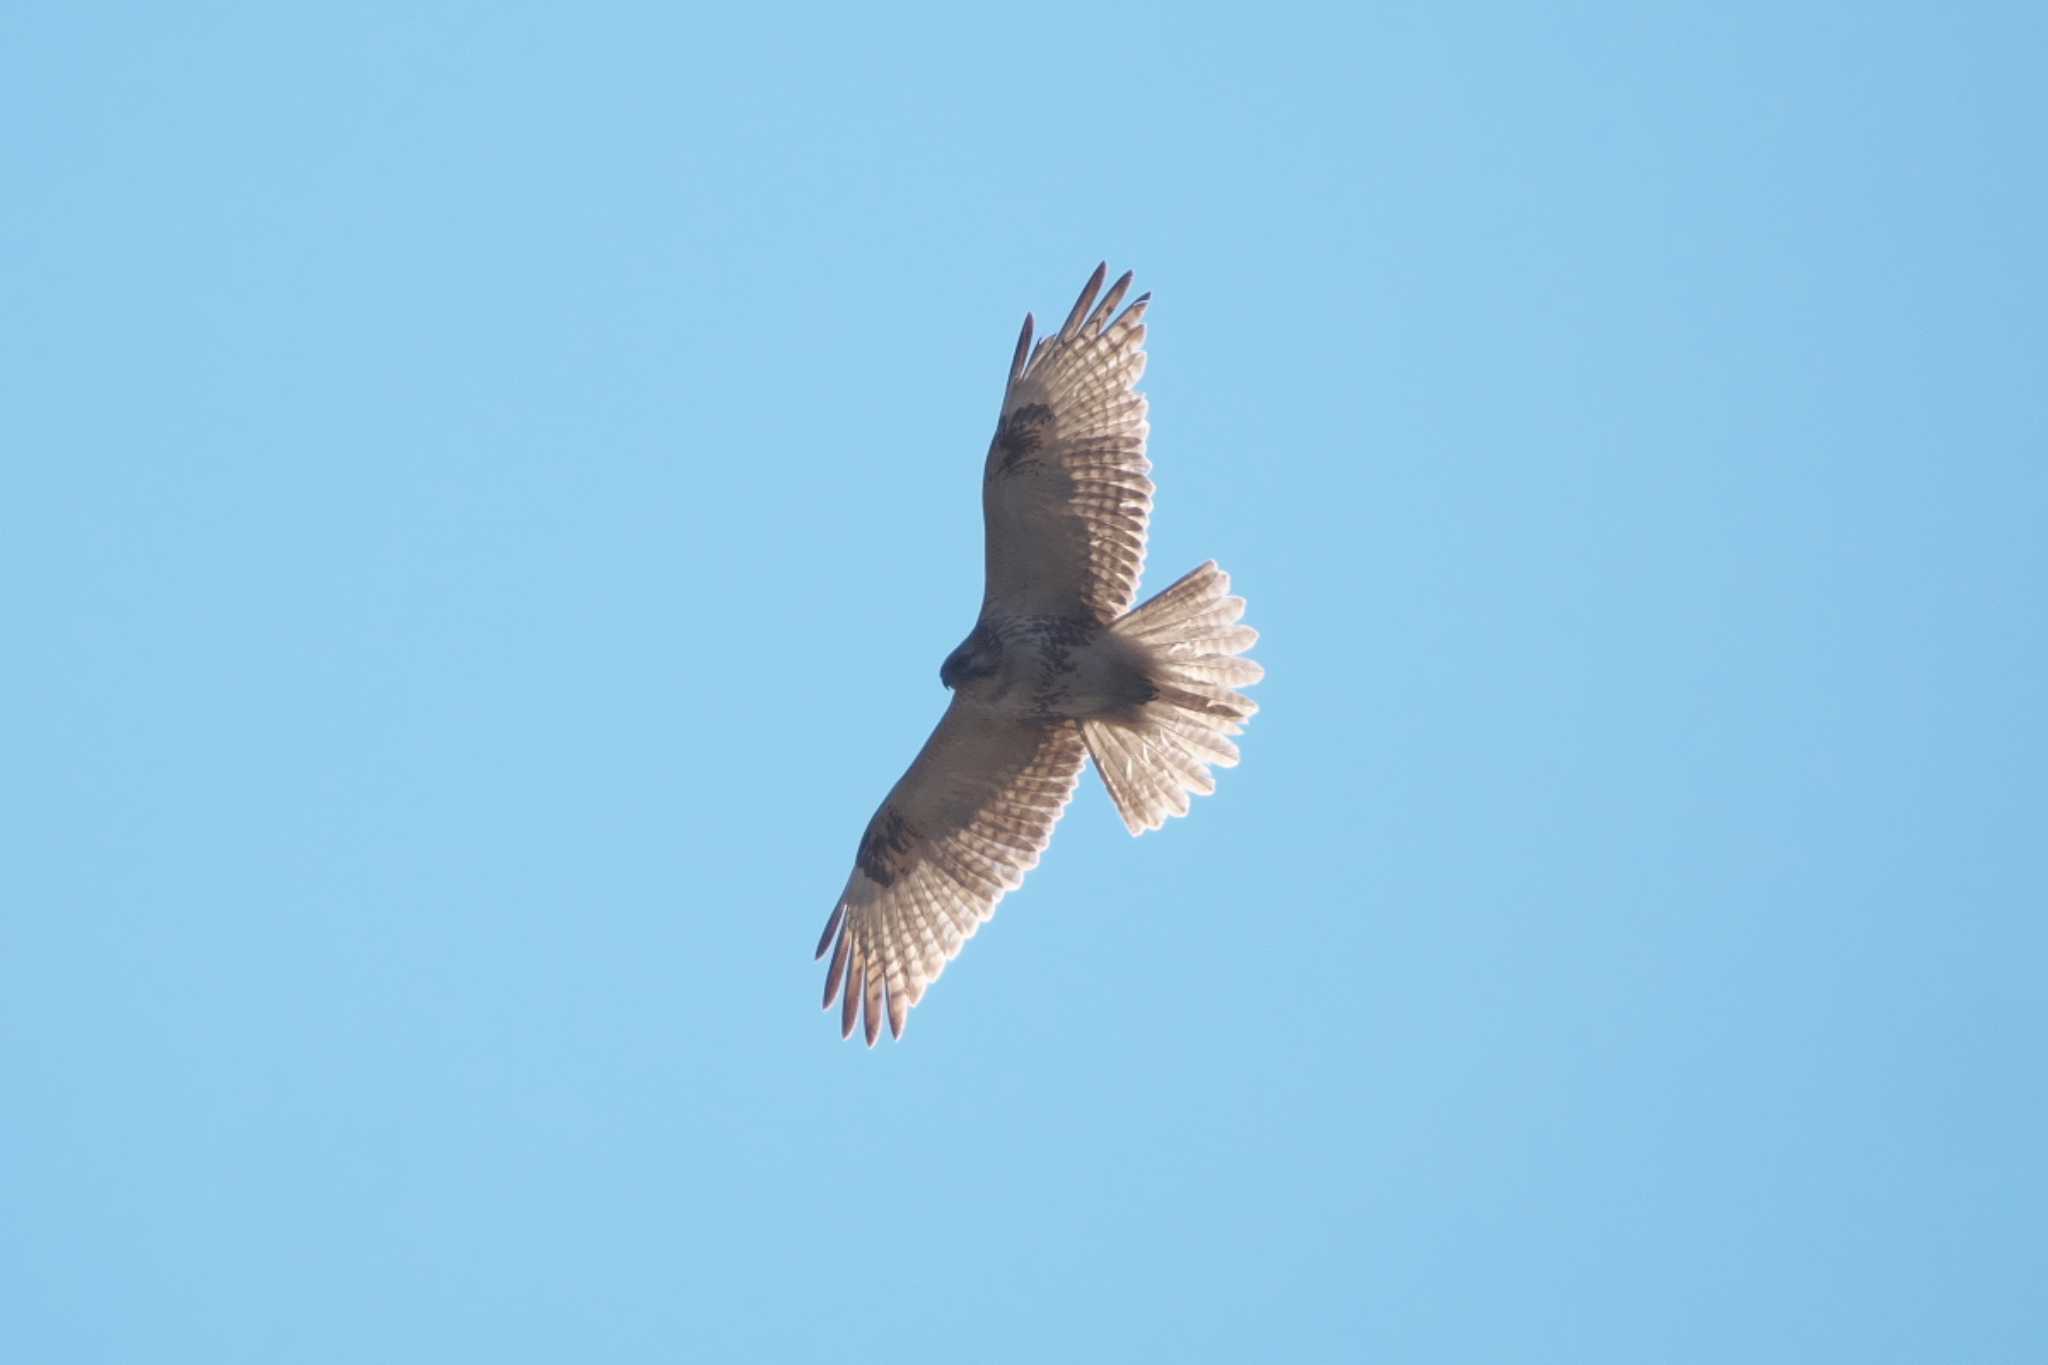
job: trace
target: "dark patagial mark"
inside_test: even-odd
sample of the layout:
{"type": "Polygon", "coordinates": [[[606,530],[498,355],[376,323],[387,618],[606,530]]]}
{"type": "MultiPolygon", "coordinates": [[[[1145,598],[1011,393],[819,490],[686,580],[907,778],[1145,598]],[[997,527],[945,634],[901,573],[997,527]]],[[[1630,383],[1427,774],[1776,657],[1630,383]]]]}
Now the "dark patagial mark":
{"type": "Polygon", "coordinates": [[[864,874],[880,886],[889,887],[902,872],[902,856],[908,852],[914,834],[904,819],[893,807],[886,807],[879,812],[862,838],[857,854],[857,865],[864,874]]]}
{"type": "Polygon", "coordinates": [[[1049,405],[1033,403],[1018,408],[1004,417],[999,423],[994,439],[994,447],[1001,455],[1001,469],[1008,473],[1043,446],[1047,429],[1053,424],[1053,413],[1049,405]]]}

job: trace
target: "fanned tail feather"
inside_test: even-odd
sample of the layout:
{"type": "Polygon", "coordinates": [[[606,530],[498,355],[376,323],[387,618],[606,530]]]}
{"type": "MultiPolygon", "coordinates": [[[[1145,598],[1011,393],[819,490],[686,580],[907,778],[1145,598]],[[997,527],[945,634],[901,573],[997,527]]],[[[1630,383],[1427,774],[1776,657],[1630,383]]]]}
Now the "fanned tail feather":
{"type": "Polygon", "coordinates": [[[1127,827],[1134,836],[1161,827],[1169,816],[1187,814],[1190,794],[1207,794],[1215,789],[1210,766],[1235,766],[1240,755],[1232,739],[1258,707],[1234,689],[1258,682],[1264,670],[1242,654],[1258,639],[1256,630],[1239,622],[1246,603],[1229,593],[1230,577],[1210,560],[1116,621],[1110,630],[1143,648],[1154,695],[1130,718],[1098,718],[1082,722],[1083,739],[1127,827]]]}

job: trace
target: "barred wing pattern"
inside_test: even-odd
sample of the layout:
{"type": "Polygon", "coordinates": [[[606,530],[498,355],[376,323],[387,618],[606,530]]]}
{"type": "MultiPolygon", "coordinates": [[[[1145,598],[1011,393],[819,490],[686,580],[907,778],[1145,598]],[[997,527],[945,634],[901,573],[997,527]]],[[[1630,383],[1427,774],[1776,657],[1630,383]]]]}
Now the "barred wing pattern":
{"type": "Polygon", "coordinates": [[[1035,866],[1075,788],[1086,751],[1077,725],[1068,720],[1042,726],[999,717],[955,699],[921,751],[872,818],[858,848],[855,867],[818,945],[817,956],[833,949],[822,1001],[827,1008],[842,993],[841,1034],[848,1037],[864,1007],[865,1041],[875,1043],[885,1011],[892,1036],[901,1037],[908,1011],[1000,901],[1035,866]]]}
{"type": "Polygon", "coordinates": [[[1145,449],[1148,432],[1146,399],[1134,389],[1145,368],[1143,319],[1149,294],[1116,313],[1133,277],[1127,272],[1097,301],[1107,268],[1098,266],[1061,329],[1032,347],[1033,319],[1027,314],[1012,362],[1000,419],[985,464],[986,582],[983,614],[1091,615],[1105,626],[1133,605],[1142,569],[1153,490],[1145,449]]]}

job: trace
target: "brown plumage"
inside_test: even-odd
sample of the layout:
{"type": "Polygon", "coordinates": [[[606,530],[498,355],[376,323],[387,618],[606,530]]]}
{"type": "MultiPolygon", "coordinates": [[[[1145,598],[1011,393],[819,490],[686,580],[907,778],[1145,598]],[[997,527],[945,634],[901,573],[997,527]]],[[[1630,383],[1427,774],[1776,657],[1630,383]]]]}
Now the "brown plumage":
{"type": "Polygon", "coordinates": [[[909,1010],[965,942],[1037,863],[1090,755],[1134,836],[1189,810],[1189,794],[1214,790],[1209,768],[1237,763],[1236,735],[1257,706],[1234,690],[1262,677],[1258,664],[1240,656],[1256,639],[1223,571],[1206,562],[1134,611],[1154,487],[1148,476],[1146,400],[1135,388],[1144,368],[1146,294],[1118,312],[1132,279],[1128,272],[1103,292],[1106,268],[1099,265],[1059,331],[1033,344],[1033,319],[1025,317],[983,473],[987,584],[977,624],[940,670],[954,697],[925,746],[876,812],[856,849],[855,866],[819,941],[818,956],[831,952],[823,1004],[840,1000],[843,1035],[861,1022],[872,1046],[885,1019],[899,1037],[909,1010]]]}

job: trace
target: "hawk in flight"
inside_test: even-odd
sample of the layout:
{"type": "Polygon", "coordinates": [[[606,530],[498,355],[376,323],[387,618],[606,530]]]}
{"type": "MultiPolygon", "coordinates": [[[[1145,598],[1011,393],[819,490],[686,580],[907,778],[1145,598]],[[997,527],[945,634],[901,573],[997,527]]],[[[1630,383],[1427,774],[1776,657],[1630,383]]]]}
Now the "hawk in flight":
{"type": "Polygon", "coordinates": [[[1060,330],[1033,345],[1033,318],[1025,317],[984,469],[985,593],[977,623],[939,669],[952,700],[926,744],[870,820],[816,953],[832,952],[822,1003],[840,998],[843,1037],[863,1018],[866,1043],[875,1044],[883,1017],[900,1038],[908,1011],[1009,891],[1035,866],[1090,756],[1134,837],[1188,811],[1190,794],[1213,791],[1209,766],[1237,763],[1236,735],[1257,706],[1234,689],[1260,680],[1261,666],[1240,656],[1257,639],[1224,572],[1208,561],[1135,609],[1153,490],[1147,457],[1147,400],[1135,388],[1143,371],[1146,294],[1119,311],[1132,279],[1128,272],[1103,292],[1106,269],[1098,265],[1060,330]]]}

